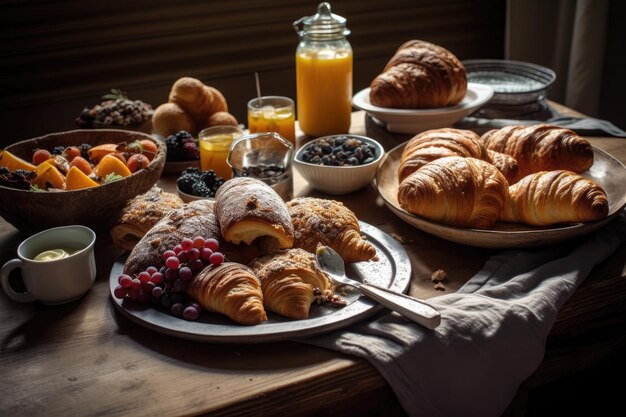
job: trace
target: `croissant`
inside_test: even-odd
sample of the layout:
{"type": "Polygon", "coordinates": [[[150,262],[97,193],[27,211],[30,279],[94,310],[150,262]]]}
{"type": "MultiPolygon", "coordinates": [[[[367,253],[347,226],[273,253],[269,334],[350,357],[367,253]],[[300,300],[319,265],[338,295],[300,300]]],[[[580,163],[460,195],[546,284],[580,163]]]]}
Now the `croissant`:
{"type": "Polygon", "coordinates": [[[401,45],[384,69],[371,83],[369,99],[372,104],[382,107],[416,109],[441,107],[455,105],[461,102],[467,92],[467,78],[464,66],[451,52],[440,46],[420,40],[412,40],[401,45]]]}
{"type": "Polygon", "coordinates": [[[245,325],[256,325],[268,319],[263,304],[263,296],[260,281],[246,265],[230,262],[226,262],[218,266],[208,266],[193,277],[186,289],[187,296],[199,303],[205,310],[224,314],[237,323],[245,325]]]}
{"type": "Polygon", "coordinates": [[[360,228],[356,215],[342,203],[337,201],[307,197],[294,198],[286,204],[294,227],[295,238],[294,247],[302,248],[309,252],[314,253],[319,243],[330,247],[340,254],[345,262],[355,262],[368,260],[376,257],[376,248],[361,235],[360,228]]]}
{"type": "Polygon", "coordinates": [[[228,260],[247,263],[259,255],[259,250],[255,246],[241,245],[234,245],[224,240],[220,235],[219,226],[214,213],[214,202],[210,200],[196,200],[178,209],[171,210],[144,235],[134,247],[125,262],[124,273],[134,276],[150,266],[158,266],[163,264],[162,255],[166,250],[171,249],[186,237],[193,238],[197,236],[217,238],[220,245],[220,250],[228,260]]]}
{"type": "Polygon", "coordinates": [[[278,194],[267,184],[254,178],[244,177],[236,177],[223,184],[217,191],[214,210],[223,238],[227,241],[237,244],[244,242],[249,245],[255,242],[260,246],[263,253],[270,253],[277,249],[291,248],[294,240],[294,228],[286,204],[278,194]]]}
{"type": "Polygon", "coordinates": [[[155,186],[147,192],[137,196],[130,200],[126,203],[119,218],[112,228],[110,232],[113,243],[122,249],[130,251],[148,231],[170,211],[170,210],[180,208],[184,205],[183,201],[175,194],[165,192],[161,189],[155,186]]]}
{"type": "Polygon", "coordinates": [[[314,255],[302,249],[295,248],[283,250],[264,256],[253,261],[250,266],[261,282],[265,308],[286,317],[294,319],[305,319],[309,317],[310,307],[317,295],[330,290],[332,284],[317,265],[314,255]]]}
{"type": "Polygon", "coordinates": [[[483,134],[482,138],[487,148],[510,155],[516,159],[519,166],[518,180],[534,172],[557,170],[567,170],[579,173],[586,171],[592,166],[594,158],[592,148],[589,142],[579,136],[574,131],[546,124],[539,124],[531,126],[509,126],[499,129],[489,131],[483,134]]]}
{"type": "Polygon", "coordinates": [[[563,223],[596,221],[608,216],[609,206],[607,196],[603,189],[593,181],[571,171],[556,170],[554,171],[544,171],[528,175],[509,188],[509,196],[505,202],[504,208],[501,214],[501,220],[509,222],[519,222],[537,226],[542,226],[563,223]]]}
{"type": "Polygon", "coordinates": [[[400,182],[426,164],[442,157],[451,156],[473,157],[493,164],[500,170],[508,181],[514,179],[517,175],[518,165],[513,157],[493,151],[487,149],[475,132],[467,130],[447,128],[427,130],[409,140],[402,153],[398,170],[398,176],[400,182]]]}
{"type": "Polygon", "coordinates": [[[401,182],[398,189],[397,198],[401,207],[409,212],[439,223],[459,227],[467,227],[483,229],[491,228],[498,219],[508,192],[508,183],[502,174],[491,164],[478,159],[453,156],[438,159],[424,166],[401,182]]]}

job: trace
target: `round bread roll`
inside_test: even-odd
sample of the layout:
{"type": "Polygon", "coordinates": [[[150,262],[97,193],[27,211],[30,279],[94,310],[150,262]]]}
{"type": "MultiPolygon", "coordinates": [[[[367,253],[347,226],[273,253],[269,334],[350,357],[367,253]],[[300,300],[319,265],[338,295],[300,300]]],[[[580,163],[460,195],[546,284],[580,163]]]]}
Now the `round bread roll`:
{"type": "Polygon", "coordinates": [[[238,122],[236,118],[231,114],[222,110],[211,115],[208,120],[208,126],[229,125],[238,126],[238,122]]]}
{"type": "Polygon", "coordinates": [[[165,103],[157,107],[152,117],[153,132],[166,137],[176,133],[182,130],[192,133],[196,131],[196,127],[194,122],[190,116],[178,105],[175,103],[165,103]]]}

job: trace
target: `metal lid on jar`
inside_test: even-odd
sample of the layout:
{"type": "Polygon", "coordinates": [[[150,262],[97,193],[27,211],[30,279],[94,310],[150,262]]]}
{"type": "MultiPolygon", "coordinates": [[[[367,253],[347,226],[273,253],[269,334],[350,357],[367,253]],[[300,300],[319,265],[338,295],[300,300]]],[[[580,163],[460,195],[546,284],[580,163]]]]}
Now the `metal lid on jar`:
{"type": "Polygon", "coordinates": [[[300,37],[308,37],[314,39],[326,40],[340,38],[349,35],[350,31],[346,26],[346,18],[332,13],[330,3],[323,2],[318,5],[318,9],[316,14],[312,16],[306,16],[299,19],[292,24],[300,37]]]}

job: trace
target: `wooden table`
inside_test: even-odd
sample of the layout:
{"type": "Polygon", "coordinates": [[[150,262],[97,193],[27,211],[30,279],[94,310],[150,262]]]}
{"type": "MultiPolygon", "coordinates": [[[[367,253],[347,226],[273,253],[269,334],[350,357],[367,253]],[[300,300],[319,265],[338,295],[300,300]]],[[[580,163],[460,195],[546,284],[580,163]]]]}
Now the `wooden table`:
{"type": "MultiPolygon", "coordinates": [[[[391,416],[404,414],[388,384],[367,361],[295,342],[279,342],[263,344],[208,344],[178,339],[156,333],[133,323],[118,313],[109,298],[109,272],[117,255],[106,233],[99,233],[96,250],[98,276],[94,286],[81,300],[62,306],[50,307],[39,303],[19,304],[0,294],[0,415],[28,416],[33,415],[160,415],[265,416],[298,415],[303,416],[378,415],[391,416]]],[[[507,413],[512,414],[524,409],[526,394],[532,388],[589,367],[625,342],[626,284],[626,244],[606,261],[597,267],[560,312],[550,338],[545,359],[535,374],[523,385],[507,413]],[[600,336],[587,337],[598,326],[605,329],[600,336]]],[[[494,251],[453,244],[409,227],[386,208],[373,187],[339,198],[361,218],[398,239],[408,252],[413,270],[410,294],[426,298],[439,294],[430,280],[432,272],[441,268],[448,272],[447,291],[454,291],[475,274],[494,251]]],[[[17,244],[25,237],[4,221],[0,221],[0,261],[4,262],[15,256],[17,244]]],[[[626,162],[626,141],[612,138],[589,138],[590,142],[626,162]]],[[[296,175],[295,194],[323,197],[296,175]]],[[[364,113],[355,112],[351,131],[364,133],[364,113]]],[[[172,191],[175,177],[164,177],[158,184],[172,191]]]]}

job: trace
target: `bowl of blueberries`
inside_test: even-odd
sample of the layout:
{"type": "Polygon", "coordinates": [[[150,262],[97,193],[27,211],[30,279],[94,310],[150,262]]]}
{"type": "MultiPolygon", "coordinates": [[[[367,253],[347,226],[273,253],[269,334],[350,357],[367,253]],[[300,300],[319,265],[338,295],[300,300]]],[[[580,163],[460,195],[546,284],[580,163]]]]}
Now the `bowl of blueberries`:
{"type": "Polygon", "coordinates": [[[370,183],[375,176],[377,168],[385,152],[381,144],[375,140],[366,136],[347,134],[340,134],[321,137],[307,143],[298,149],[294,158],[294,164],[301,175],[316,189],[328,194],[338,195],[350,193],[361,189],[370,183]]]}

